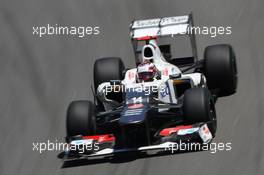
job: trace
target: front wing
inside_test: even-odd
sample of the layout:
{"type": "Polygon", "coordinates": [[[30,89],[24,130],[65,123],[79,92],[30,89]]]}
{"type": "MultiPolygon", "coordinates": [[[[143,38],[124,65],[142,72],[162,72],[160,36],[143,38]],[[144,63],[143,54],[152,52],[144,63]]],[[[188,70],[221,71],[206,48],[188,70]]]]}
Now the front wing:
{"type": "MultiPolygon", "coordinates": [[[[179,126],[172,128],[166,128],[160,131],[159,134],[161,142],[160,143],[148,146],[144,146],[135,148],[124,148],[118,149],[114,148],[114,144],[115,140],[114,136],[110,134],[109,135],[89,136],[85,136],[80,138],[72,141],[68,144],[75,145],[97,143],[101,148],[95,151],[81,152],[81,153],[77,151],[67,150],[64,153],[64,160],[67,161],[86,158],[92,157],[105,156],[109,156],[114,155],[119,153],[130,152],[141,152],[150,150],[169,151],[174,152],[181,151],[179,146],[182,144],[191,143],[195,141],[200,144],[203,143],[207,144],[212,141],[213,137],[206,123],[195,125],[179,126]]],[[[186,151],[193,151],[191,150],[183,150],[186,151]]]]}

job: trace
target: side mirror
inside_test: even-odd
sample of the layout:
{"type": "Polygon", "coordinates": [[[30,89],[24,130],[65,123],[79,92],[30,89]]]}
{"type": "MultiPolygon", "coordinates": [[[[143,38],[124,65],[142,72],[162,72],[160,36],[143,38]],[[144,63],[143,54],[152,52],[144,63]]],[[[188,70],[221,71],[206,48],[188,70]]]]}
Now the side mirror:
{"type": "Polygon", "coordinates": [[[110,80],[110,85],[121,85],[121,80],[110,80]]]}
{"type": "Polygon", "coordinates": [[[181,73],[177,74],[174,74],[169,76],[170,79],[174,79],[181,78],[181,73]]]}

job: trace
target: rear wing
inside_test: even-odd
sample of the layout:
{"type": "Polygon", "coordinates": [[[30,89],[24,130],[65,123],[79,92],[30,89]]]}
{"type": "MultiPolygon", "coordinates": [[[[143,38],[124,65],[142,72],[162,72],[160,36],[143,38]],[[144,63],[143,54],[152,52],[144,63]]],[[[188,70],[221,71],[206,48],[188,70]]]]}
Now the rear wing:
{"type": "Polygon", "coordinates": [[[134,20],[130,25],[130,34],[133,46],[135,51],[136,57],[136,62],[138,61],[137,57],[138,53],[137,46],[137,41],[147,41],[153,39],[155,39],[161,37],[173,37],[177,35],[188,35],[190,38],[191,43],[192,47],[192,56],[194,60],[194,62],[197,61],[197,49],[196,44],[195,35],[193,31],[193,20],[192,13],[188,15],[170,17],[156,18],[152,19],[138,20],[134,20]]]}
{"type": "Polygon", "coordinates": [[[142,20],[137,20],[132,22],[130,28],[130,34],[132,38],[133,39],[137,39],[149,37],[160,37],[178,35],[180,34],[185,35],[189,33],[188,30],[191,25],[192,27],[192,19],[191,15],[185,15],[183,16],[168,17],[142,20]]]}

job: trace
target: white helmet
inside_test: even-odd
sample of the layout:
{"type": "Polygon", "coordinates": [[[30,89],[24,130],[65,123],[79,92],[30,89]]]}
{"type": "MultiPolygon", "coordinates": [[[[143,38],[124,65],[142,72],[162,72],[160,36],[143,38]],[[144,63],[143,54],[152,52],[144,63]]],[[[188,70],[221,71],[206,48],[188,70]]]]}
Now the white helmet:
{"type": "Polygon", "coordinates": [[[155,76],[156,76],[157,72],[157,70],[154,64],[149,62],[145,62],[147,63],[143,63],[139,65],[138,64],[137,70],[137,74],[138,82],[144,82],[142,81],[146,82],[153,81],[155,76]]]}

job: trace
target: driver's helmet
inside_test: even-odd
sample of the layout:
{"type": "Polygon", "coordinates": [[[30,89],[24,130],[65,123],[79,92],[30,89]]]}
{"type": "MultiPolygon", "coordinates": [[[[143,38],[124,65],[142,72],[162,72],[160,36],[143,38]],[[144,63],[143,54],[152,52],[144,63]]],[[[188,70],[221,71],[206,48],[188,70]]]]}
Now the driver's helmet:
{"type": "Polygon", "coordinates": [[[153,81],[155,77],[156,73],[157,75],[157,70],[154,64],[149,62],[145,62],[143,63],[138,65],[137,70],[137,76],[138,82],[146,82],[153,81]]]}

